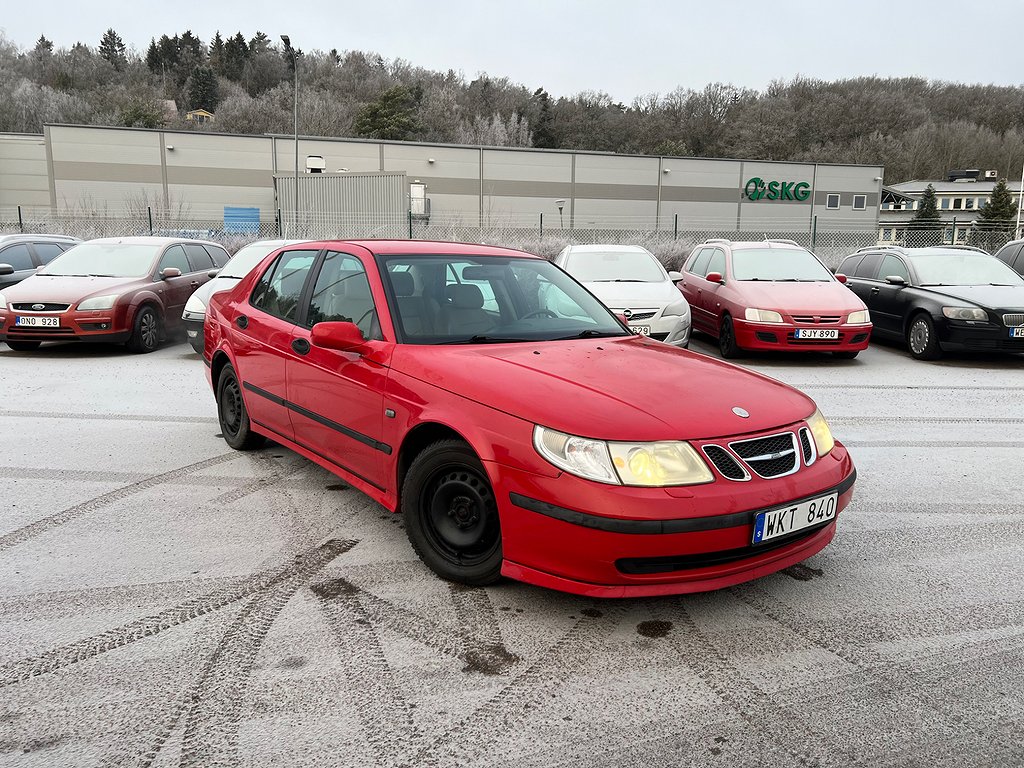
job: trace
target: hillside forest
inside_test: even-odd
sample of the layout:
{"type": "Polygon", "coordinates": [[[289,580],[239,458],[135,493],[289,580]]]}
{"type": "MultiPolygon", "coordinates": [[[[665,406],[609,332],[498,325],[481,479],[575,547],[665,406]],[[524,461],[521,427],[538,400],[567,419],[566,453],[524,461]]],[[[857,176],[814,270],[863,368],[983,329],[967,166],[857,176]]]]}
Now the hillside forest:
{"type": "Polygon", "coordinates": [[[867,77],[830,81],[801,76],[772,83],[762,91],[716,82],[699,89],[678,88],[668,93],[639,94],[627,105],[598,90],[557,97],[548,93],[542,83],[522,84],[496,74],[430,71],[401,59],[388,60],[370,51],[300,51],[265,33],[221,35],[204,40],[189,31],[154,37],[144,53],[129,48],[112,28],[99,41],[58,48],[42,34],[33,48],[22,48],[0,35],[0,132],[40,133],[45,123],[61,123],[200,130],[252,134],[293,132],[293,65],[299,80],[299,132],[305,135],[605,151],[618,153],[871,164],[884,164],[886,184],[919,178],[940,179],[951,168],[997,169],[1002,177],[1016,178],[1024,161],[1024,87],[939,82],[917,77],[891,78],[867,77]],[[215,114],[215,122],[197,125],[184,119],[186,111],[201,108],[215,114]]]}

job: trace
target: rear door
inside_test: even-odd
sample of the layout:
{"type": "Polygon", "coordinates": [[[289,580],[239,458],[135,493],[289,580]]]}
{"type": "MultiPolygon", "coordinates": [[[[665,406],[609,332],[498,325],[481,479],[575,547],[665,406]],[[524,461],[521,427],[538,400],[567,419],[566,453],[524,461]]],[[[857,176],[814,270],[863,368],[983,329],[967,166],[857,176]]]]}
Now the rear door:
{"type": "Polygon", "coordinates": [[[706,330],[717,329],[708,316],[703,306],[703,293],[707,284],[704,278],[707,270],[707,266],[715,250],[713,247],[704,247],[689,259],[684,268],[684,278],[679,284],[680,289],[690,306],[692,323],[694,327],[706,330]]]}
{"type": "Polygon", "coordinates": [[[296,442],[381,490],[385,488],[385,458],[392,450],[381,442],[384,415],[383,394],[388,372],[386,365],[393,340],[385,342],[378,313],[387,313],[387,304],[373,296],[367,272],[376,267],[369,256],[365,261],[350,252],[327,251],[314,270],[313,284],[291,341],[293,354],[288,356],[286,365],[287,397],[292,405],[291,418],[296,442]],[[372,352],[341,351],[317,347],[311,343],[311,329],[317,322],[350,321],[359,327],[364,337],[377,345],[372,352]]]}
{"type": "Polygon", "coordinates": [[[185,304],[193,291],[198,286],[183,245],[176,244],[168,247],[164,252],[158,264],[154,280],[157,284],[157,290],[164,304],[165,315],[162,322],[172,327],[179,323],[185,304]],[[180,270],[181,275],[177,277],[161,278],[161,272],[168,267],[180,270]]]}
{"type": "Polygon", "coordinates": [[[296,249],[283,252],[267,267],[249,296],[233,300],[226,315],[232,322],[231,343],[250,418],[259,425],[289,439],[294,438],[286,388],[286,363],[297,356],[292,346],[301,299],[318,250],[296,249]]]}
{"type": "Polygon", "coordinates": [[[0,248],[0,263],[9,265],[14,268],[14,273],[10,275],[0,275],[0,289],[17,283],[33,274],[36,268],[31,252],[27,243],[14,243],[0,248]]]}

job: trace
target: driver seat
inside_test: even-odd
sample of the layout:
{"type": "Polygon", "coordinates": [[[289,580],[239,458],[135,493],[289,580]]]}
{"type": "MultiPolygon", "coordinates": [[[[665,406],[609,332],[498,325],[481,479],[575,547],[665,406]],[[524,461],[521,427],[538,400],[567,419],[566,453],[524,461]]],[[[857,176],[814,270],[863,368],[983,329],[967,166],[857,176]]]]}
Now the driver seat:
{"type": "Polygon", "coordinates": [[[484,301],[480,288],[473,284],[464,283],[448,285],[445,290],[445,301],[441,308],[441,326],[449,336],[471,336],[488,333],[495,328],[494,318],[482,308],[484,301]]]}

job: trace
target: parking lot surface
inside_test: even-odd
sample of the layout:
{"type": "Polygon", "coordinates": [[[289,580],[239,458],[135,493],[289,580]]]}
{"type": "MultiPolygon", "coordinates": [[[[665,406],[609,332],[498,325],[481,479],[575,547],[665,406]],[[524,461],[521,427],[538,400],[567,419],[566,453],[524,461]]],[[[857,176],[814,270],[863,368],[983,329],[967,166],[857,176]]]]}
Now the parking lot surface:
{"type": "MultiPolygon", "coordinates": [[[[487,589],[465,589],[437,580],[415,557],[397,517],[315,465],[278,446],[243,455],[224,445],[201,361],[180,343],[137,357],[114,347],[48,346],[27,355],[0,350],[0,765],[64,766],[1024,766],[1024,503],[1021,499],[1024,359],[956,356],[934,363],[915,362],[900,348],[874,345],[852,362],[821,355],[753,356],[739,362],[801,388],[814,397],[859,466],[854,504],[839,517],[837,538],[822,553],[784,572],[720,592],[672,598],[600,601],[546,591],[509,581],[487,589]]],[[[707,339],[697,338],[691,348],[713,354],[707,339]]]]}

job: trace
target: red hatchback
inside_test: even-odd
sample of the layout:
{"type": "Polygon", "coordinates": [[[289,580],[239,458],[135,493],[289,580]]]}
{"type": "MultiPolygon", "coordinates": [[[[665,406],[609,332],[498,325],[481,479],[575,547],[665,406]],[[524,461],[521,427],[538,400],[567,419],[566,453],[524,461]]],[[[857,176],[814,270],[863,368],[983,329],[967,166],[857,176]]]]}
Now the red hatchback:
{"type": "Polygon", "coordinates": [[[657,595],[716,589],[777,571],[819,552],[834,536],[837,516],[852,499],[855,466],[809,397],[778,381],[635,335],[579,283],[547,261],[518,251],[477,245],[409,241],[310,242],[273,252],[231,291],[214,294],[205,318],[205,358],[225,441],[235,449],[252,449],[268,437],[325,467],[405,518],[409,539],[422,560],[442,578],[475,585],[490,584],[502,575],[560,590],[597,596],[657,595]]]}
{"type": "Polygon", "coordinates": [[[693,250],[684,267],[684,279],[676,284],[691,306],[693,329],[703,331],[717,338],[722,357],[733,358],[745,350],[827,351],[840,358],[851,359],[868,346],[872,328],[869,313],[864,303],[843,285],[845,276],[835,276],[810,252],[789,241],[736,242],[725,240],[710,240],[693,250]]]}
{"type": "Polygon", "coordinates": [[[100,238],[76,245],[26,279],[0,293],[0,339],[16,351],[36,350],[43,341],[79,341],[125,343],[130,351],[144,353],[155,350],[161,339],[182,328],[182,309],[193,292],[211,278],[211,273],[228,261],[228,253],[216,243],[157,237],[100,238]]]}

